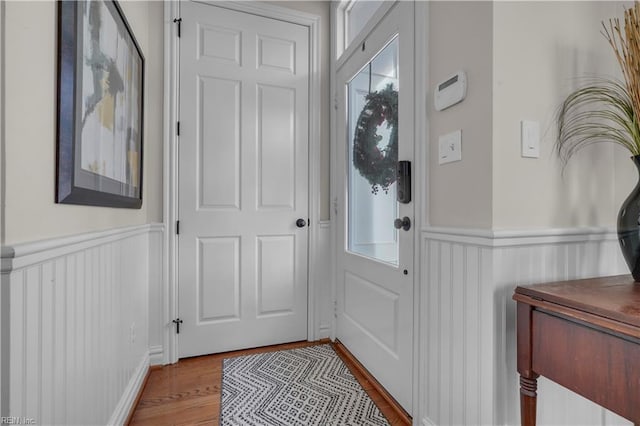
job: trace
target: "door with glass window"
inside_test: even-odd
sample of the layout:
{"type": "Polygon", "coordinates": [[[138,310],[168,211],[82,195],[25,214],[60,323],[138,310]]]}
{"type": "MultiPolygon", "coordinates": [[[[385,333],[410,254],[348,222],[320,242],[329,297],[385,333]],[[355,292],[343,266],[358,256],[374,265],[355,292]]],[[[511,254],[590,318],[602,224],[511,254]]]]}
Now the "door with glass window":
{"type": "Polygon", "coordinates": [[[413,161],[413,2],[397,2],[367,36],[362,45],[345,60],[340,59],[337,74],[338,189],[337,244],[336,256],[337,274],[337,337],[408,412],[412,411],[414,232],[411,222],[414,216],[414,203],[410,201],[399,202],[398,161],[413,161]]]}

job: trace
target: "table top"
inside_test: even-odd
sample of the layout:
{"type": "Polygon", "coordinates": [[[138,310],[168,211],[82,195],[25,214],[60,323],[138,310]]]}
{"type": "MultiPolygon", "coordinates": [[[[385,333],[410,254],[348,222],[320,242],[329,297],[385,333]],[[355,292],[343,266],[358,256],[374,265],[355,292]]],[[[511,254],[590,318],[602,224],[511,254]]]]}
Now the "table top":
{"type": "Polygon", "coordinates": [[[640,283],[635,283],[630,275],[616,276],[554,282],[516,287],[515,293],[580,311],[628,324],[640,328],[640,283]]]}

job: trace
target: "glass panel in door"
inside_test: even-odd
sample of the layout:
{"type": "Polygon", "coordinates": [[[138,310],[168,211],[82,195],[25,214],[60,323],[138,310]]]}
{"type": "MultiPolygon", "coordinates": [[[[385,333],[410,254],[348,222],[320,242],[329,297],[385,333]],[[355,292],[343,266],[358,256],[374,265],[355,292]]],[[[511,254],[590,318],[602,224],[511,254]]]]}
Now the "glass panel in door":
{"type": "Polygon", "coordinates": [[[394,265],[398,265],[399,250],[398,245],[398,233],[392,224],[398,215],[398,204],[396,200],[396,172],[398,157],[398,93],[399,89],[398,58],[398,38],[394,37],[348,84],[348,192],[348,216],[347,231],[349,252],[394,265]]]}

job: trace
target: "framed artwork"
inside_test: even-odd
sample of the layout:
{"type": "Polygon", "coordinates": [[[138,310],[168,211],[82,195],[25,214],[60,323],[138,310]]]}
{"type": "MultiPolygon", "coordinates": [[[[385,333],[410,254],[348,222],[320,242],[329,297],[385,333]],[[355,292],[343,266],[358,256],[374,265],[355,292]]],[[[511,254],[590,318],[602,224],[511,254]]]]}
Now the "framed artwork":
{"type": "Polygon", "coordinates": [[[144,56],[118,3],[110,0],[58,1],[58,105],[56,202],[61,203],[130,208],[140,208],[142,203],[143,118],[144,56]]]}

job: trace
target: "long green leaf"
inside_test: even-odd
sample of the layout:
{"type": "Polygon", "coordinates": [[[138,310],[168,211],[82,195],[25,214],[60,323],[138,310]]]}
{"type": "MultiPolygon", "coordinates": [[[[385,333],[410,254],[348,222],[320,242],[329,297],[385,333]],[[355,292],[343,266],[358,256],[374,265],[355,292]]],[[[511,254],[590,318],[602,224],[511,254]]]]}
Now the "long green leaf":
{"type": "Polygon", "coordinates": [[[556,117],[558,128],[558,134],[556,142],[556,149],[564,165],[578,151],[589,145],[602,142],[615,143],[622,146],[635,156],[640,154],[640,121],[634,111],[632,100],[624,84],[616,80],[600,78],[594,78],[586,85],[570,93],[561,105],[556,117]]]}

